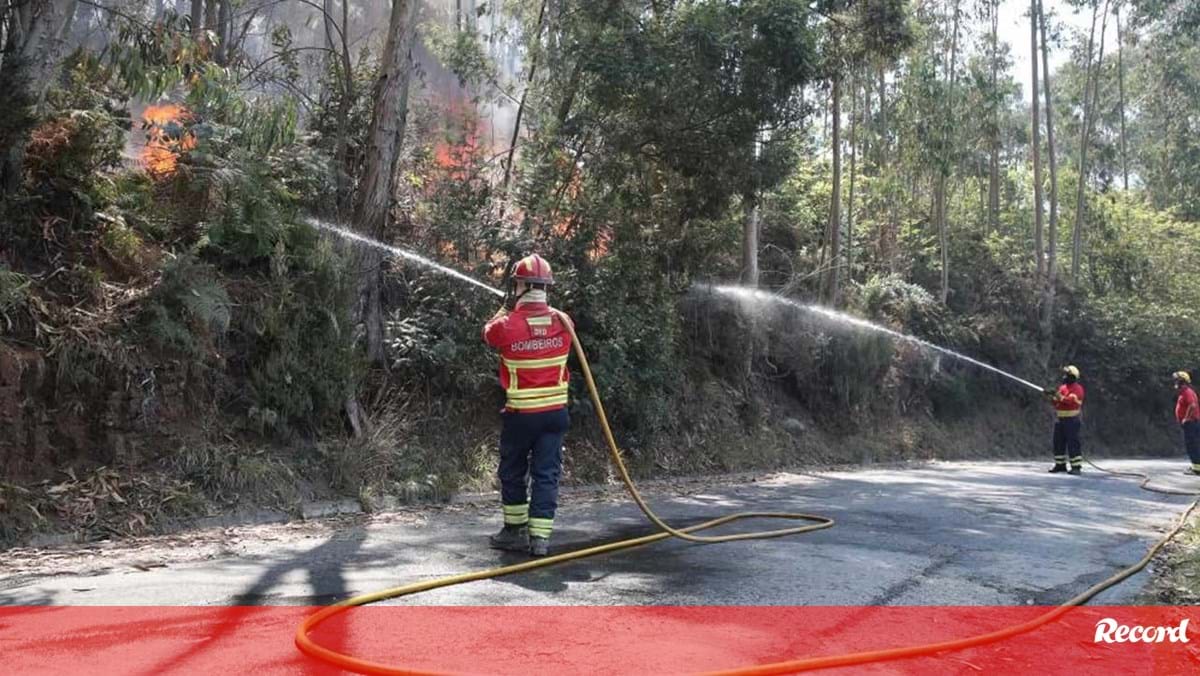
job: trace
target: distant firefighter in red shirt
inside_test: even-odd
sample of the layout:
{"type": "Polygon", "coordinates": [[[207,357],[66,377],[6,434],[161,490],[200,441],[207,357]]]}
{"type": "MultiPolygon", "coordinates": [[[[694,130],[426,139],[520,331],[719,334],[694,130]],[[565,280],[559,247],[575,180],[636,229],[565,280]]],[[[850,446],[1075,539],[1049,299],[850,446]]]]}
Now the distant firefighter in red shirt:
{"type": "Polygon", "coordinates": [[[1081,444],[1082,410],[1084,398],[1084,387],[1079,383],[1080,371],[1076,366],[1069,365],[1062,368],[1062,384],[1055,390],[1046,389],[1046,393],[1053,405],[1056,413],[1056,419],[1053,438],[1054,465],[1049,471],[1053,473],[1068,472],[1067,466],[1068,456],[1070,461],[1070,475],[1081,475],[1083,459],[1081,444]]]}
{"type": "Polygon", "coordinates": [[[1177,396],[1175,412],[1176,419],[1182,429],[1185,447],[1191,463],[1190,469],[1184,472],[1188,474],[1200,475],[1200,402],[1195,391],[1192,387],[1190,374],[1185,371],[1180,371],[1173,374],[1177,396]]]}
{"type": "Polygon", "coordinates": [[[548,305],[547,290],[554,282],[550,264],[535,253],[520,260],[514,268],[510,281],[516,301],[512,312],[502,307],[484,327],[483,336],[486,343],[500,352],[499,381],[506,394],[506,403],[502,413],[499,471],[504,527],[488,541],[492,548],[513,551],[527,551],[534,556],[547,556],[555,514],[562,461],[562,446],[569,424],[567,408],[569,376],[567,362],[571,348],[570,317],[548,305]]]}

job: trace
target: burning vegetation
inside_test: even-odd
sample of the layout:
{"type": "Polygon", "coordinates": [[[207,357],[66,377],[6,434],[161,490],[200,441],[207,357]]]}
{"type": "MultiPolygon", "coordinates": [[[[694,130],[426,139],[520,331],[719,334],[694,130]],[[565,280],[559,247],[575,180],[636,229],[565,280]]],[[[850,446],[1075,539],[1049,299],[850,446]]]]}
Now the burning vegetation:
{"type": "Polygon", "coordinates": [[[156,179],[164,179],[176,174],[179,157],[184,153],[197,147],[195,135],[186,128],[195,118],[185,107],[175,104],[149,105],[142,114],[143,126],[146,136],[146,142],[139,159],[146,172],[156,179]]]}

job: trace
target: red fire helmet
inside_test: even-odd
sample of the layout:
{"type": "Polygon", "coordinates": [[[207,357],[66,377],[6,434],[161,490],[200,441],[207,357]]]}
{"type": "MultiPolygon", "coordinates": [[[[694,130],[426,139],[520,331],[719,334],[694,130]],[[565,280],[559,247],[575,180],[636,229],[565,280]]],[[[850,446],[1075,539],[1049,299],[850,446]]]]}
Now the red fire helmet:
{"type": "Polygon", "coordinates": [[[532,254],[520,260],[513,269],[512,279],[532,284],[539,284],[550,285],[554,284],[553,274],[550,264],[537,254],[532,254]]]}

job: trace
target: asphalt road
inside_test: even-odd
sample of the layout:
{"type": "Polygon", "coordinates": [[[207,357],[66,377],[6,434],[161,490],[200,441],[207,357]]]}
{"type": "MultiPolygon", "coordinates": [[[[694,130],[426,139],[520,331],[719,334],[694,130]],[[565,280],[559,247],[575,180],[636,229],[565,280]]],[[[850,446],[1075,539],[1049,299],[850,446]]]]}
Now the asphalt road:
{"type": "MultiPolygon", "coordinates": [[[[745,478],[709,481],[685,495],[666,489],[651,491],[651,501],[668,522],[683,526],[736,510],[804,511],[835,518],[834,528],[785,539],[700,545],[671,540],[543,570],[438,590],[395,603],[460,605],[1054,605],[1139,559],[1188,504],[1190,499],[1139,491],[1137,482],[1088,472],[1082,477],[1046,474],[1046,462],[953,462],[909,468],[770,475],[754,481],[745,478]]],[[[514,562],[523,558],[486,549],[486,536],[498,526],[498,509],[470,504],[368,517],[186,534],[74,549],[0,552],[0,605],[310,605],[414,581],[514,562]]],[[[646,533],[651,529],[629,500],[566,494],[560,511],[554,545],[559,552],[646,533]]],[[[1163,485],[1200,489],[1200,481],[1181,475],[1182,462],[1155,460],[1106,461],[1111,468],[1149,472],[1163,485]]],[[[1097,599],[1096,604],[1134,604],[1148,576],[1145,571],[1097,599]]],[[[767,529],[779,524],[747,522],[730,528],[767,529]]]]}

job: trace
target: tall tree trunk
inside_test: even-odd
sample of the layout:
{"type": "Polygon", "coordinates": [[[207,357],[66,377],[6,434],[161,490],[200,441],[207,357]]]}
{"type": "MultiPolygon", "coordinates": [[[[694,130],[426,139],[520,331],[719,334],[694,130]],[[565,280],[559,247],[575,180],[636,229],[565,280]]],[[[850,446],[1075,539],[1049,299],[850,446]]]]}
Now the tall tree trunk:
{"type": "MultiPolygon", "coordinates": [[[[334,0],[322,0],[322,17],[324,44],[326,51],[322,58],[325,72],[328,73],[333,64],[337,62],[337,42],[335,35],[337,28],[334,17],[334,0]]],[[[330,94],[328,88],[322,86],[321,97],[322,104],[326,103],[330,94]]]]}
{"type": "Polygon", "coordinates": [[[852,97],[851,106],[849,143],[850,147],[850,155],[849,178],[846,217],[846,238],[847,280],[852,282],[854,277],[854,215],[857,147],[858,107],[858,90],[857,79],[853,79],[851,93],[852,97]]]}
{"type": "Polygon", "coordinates": [[[956,125],[956,98],[957,53],[960,19],[960,1],[955,0],[953,5],[952,32],[948,75],[949,89],[949,104],[946,111],[947,121],[943,126],[942,153],[939,163],[937,183],[935,190],[935,216],[939,241],[941,264],[941,279],[940,300],[944,306],[949,300],[949,237],[947,219],[947,184],[952,168],[950,149],[952,142],[950,136],[956,125]]]}
{"type": "Polygon", "coordinates": [[[57,25],[51,25],[54,29],[51,40],[46,47],[46,54],[35,75],[35,87],[37,91],[37,108],[39,116],[44,108],[45,98],[50,87],[57,78],[60,65],[65,55],[69,34],[73,25],[79,4],[78,2],[58,0],[58,4],[62,12],[56,12],[51,21],[58,21],[57,25]]]}
{"type": "Polygon", "coordinates": [[[998,50],[998,12],[1000,0],[993,0],[991,7],[991,64],[990,62],[992,103],[989,108],[990,138],[988,193],[988,209],[987,220],[989,231],[996,231],[999,227],[999,208],[1000,128],[999,116],[1000,110],[1000,103],[996,98],[998,82],[999,55],[998,50]]]}
{"type": "Polygon", "coordinates": [[[74,0],[44,0],[36,3],[26,3],[10,8],[4,59],[0,68],[0,86],[4,87],[6,116],[0,147],[4,159],[0,163],[0,195],[8,195],[18,190],[22,182],[28,136],[47,88],[55,77],[61,61],[61,46],[71,25],[78,3],[74,0]]]}
{"type": "Polygon", "coordinates": [[[1041,49],[1049,173],[1049,217],[1047,277],[1044,290],[1041,318],[1041,332],[1047,348],[1052,336],[1052,322],[1057,280],[1057,251],[1058,217],[1057,171],[1052,100],[1052,91],[1048,58],[1046,22],[1042,0],[1037,0],[1037,5],[1041,43],[1041,49]]]}
{"type": "MultiPolygon", "coordinates": [[[[406,125],[409,86],[412,69],[411,52],[414,36],[414,10],[417,4],[416,0],[393,0],[387,39],[373,96],[374,104],[368,137],[363,178],[355,211],[354,224],[358,231],[372,238],[380,238],[388,224],[393,201],[394,185],[406,125]]],[[[382,256],[374,248],[358,247],[359,302],[357,306],[355,319],[364,322],[368,359],[373,363],[382,363],[385,357],[383,341],[384,333],[381,299],[381,272],[382,256]]]]}
{"type": "Polygon", "coordinates": [[[1123,64],[1123,34],[1121,20],[1119,12],[1120,8],[1119,3],[1115,8],[1116,18],[1118,57],[1119,104],[1120,112],[1120,141],[1123,182],[1123,190],[1128,193],[1129,185],[1128,160],[1126,138],[1125,74],[1123,64]]]}
{"type": "Polygon", "coordinates": [[[1045,266],[1044,261],[1042,207],[1042,175],[1040,153],[1040,143],[1039,80],[1038,63],[1039,59],[1038,38],[1038,0],[1031,0],[1030,7],[1031,59],[1031,100],[1032,156],[1034,172],[1033,182],[1034,238],[1036,277],[1039,283],[1044,283],[1045,266]]]}
{"type": "Polygon", "coordinates": [[[882,175],[882,169],[887,165],[889,144],[888,133],[888,112],[886,94],[886,82],[884,66],[879,64],[877,72],[879,119],[876,152],[876,163],[882,175]]]}
{"type": "Polygon", "coordinates": [[[1076,207],[1072,229],[1072,284],[1077,286],[1079,268],[1078,259],[1079,253],[1076,242],[1079,238],[1083,216],[1083,188],[1085,181],[1085,166],[1087,136],[1087,128],[1089,121],[1090,94],[1096,23],[1098,18],[1099,6],[1099,0],[1093,0],[1093,13],[1086,54],[1084,87],[1082,93],[1082,122],[1080,127],[1079,160],[1076,167],[1077,173],[1077,194],[1076,207]]]}
{"type": "MultiPolygon", "coordinates": [[[[513,174],[515,159],[515,153],[519,139],[521,124],[526,107],[528,93],[533,88],[538,64],[537,59],[538,49],[531,58],[529,70],[514,121],[510,144],[504,164],[504,173],[501,188],[501,200],[499,214],[499,218],[503,220],[508,201],[511,181],[513,174]]],[[[547,0],[543,0],[538,17],[537,26],[533,41],[534,46],[540,42],[547,9],[547,0]]]]}
{"type": "MultiPolygon", "coordinates": [[[[880,64],[877,71],[878,86],[879,118],[878,135],[876,151],[878,172],[881,177],[886,175],[890,160],[889,156],[890,140],[888,133],[888,109],[886,81],[884,65],[880,64]]],[[[879,247],[880,255],[890,273],[896,273],[895,244],[898,238],[897,198],[890,189],[888,195],[887,216],[880,228],[879,247]]]]}
{"type": "MultiPolygon", "coordinates": [[[[1085,79],[1084,102],[1084,115],[1080,148],[1079,174],[1078,178],[1075,221],[1073,229],[1072,256],[1072,284],[1078,285],[1079,275],[1082,256],[1082,234],[1085,217],[1085,188],[1087,181],[1087,152],[1096,110],[1098,104],[1099,80],[1103,59],[1105,33],[1109,2],[1105,0],[1104,8],[1101,18],[1101,28],[1100,41],[1097,51],[1098,57],[1093,71],[1091,63],[1092,42],[1089,38],[1088,63],[1088,70],[1091,75],[1085,79]],[[1090,80],[1091,86],[1091,96],[1087,84],[1090,80]]],[[[1094,26],[1099,0],[1094,0],[1093,31],[1094,36],[1094,26]]]]}
{"type": "Polygon", "coordinates": [[[204,29],[204,16],[205,0],[191,0],[190,22],[192,38],[199,41],[204,29]]]}
{"type": "Polygon", "coordinates": [[[743,196],[743,217],[742,260],[741,282],[744,286],[755,288],[759,285],[758,244],[759,218],[759,206],[757,196],[752,190],[743,196]]]}
{"type": "Polygon", "coordinates": [[[828,263],[825,271],[824,300],[828,305],[836,307],[839,296],[841,257],[841,225],[840,212],[841,190],[841,158],[840,117],[841,89],[840,78],[836,77],[832,80],[830,119],[832,130],[832,163],[833,175],[827,231],[828,237],[828,263]]]}
{"type": "Polygon", "coordinates": [[[873,75],[869,69],[863,69],[862,76],[863,109],[860,118],[862,126],[859,157],[861,164],[861,171],[864,176],[869,175],[869,161],[872,156],[872,137],[871,132],[872,126],[874,101],[873,96],[873,75]]]}
{"type": "MultiPolygon", "coordinates": [[[[751,191],[743,196],[743,246],[741,284],[749,288],[757,288],[759,284],[758,249],[759,211],[758,197],[751,191]]],[[[748,341],[741,355],[741,368],[743,379],[743,391],[746,402],[753,402],[752,389],[753,383],[752,372],[756,346],[754,341],[748,341]]],[[[752,336],[758,335],[757,318],[751,313],[747,319],[747,333],[752,336]]]]}
{"type": "Polygon", "coordinates": [[[219,5],[220,0],[207,0],[205,8],[204,28],[208,31],[216,32],[218,27],[219,5]]]}
{"type": "Polygon", "coordinates": [[[216,53],[216,60],[219,65],[227,65],[231,56],[232,47],[231,43],[233,32],[232,28],[233,12],[230,0],[220,0],[217,29],[219,42],[216,53]]]}
{"type": "Polygon", "coordinates": [[[341,61],[340,74],[342,89],[338,110],[338,123],[334,154],[336,171],[337,209],[340,214],[345,211],[350,198],[349,177],[351,171],[348,160],[348,140],[350,129],[350,113],[353,103],[357,96],[350,53],[348,30],[349,30],[349,10],[350,0],[343,0],[341,4],[342,8],[340,39],[340,47],[341,61]]]}
{"type": "Polygon", "coordinates": [[[940,172],[935,182],[933,198],[933,210],[936,218],[941,267],[939,300],[944,305],[948,302],[949,290],[949,276],[948,235],[945,220],[945,205],[946,179],[940,172]]]}

